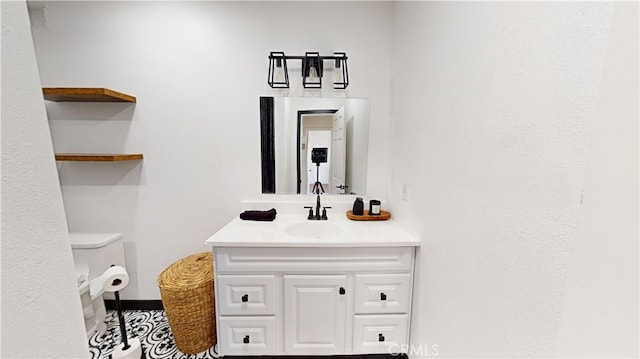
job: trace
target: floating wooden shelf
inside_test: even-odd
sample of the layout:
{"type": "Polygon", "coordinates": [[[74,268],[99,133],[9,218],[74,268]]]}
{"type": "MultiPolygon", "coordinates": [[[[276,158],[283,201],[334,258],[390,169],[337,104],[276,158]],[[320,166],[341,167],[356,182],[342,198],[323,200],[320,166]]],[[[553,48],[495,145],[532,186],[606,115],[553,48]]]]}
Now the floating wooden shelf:
{"type": "Polygon", "coordinates": [[[108,89],[104,88],[43,88],[43,95],[46,100],[57,102],[125,102],[136,103],[136,97],[108,89]]]}
{"type": "Polygon", "coordinates": [[[56,161],[106,161],[110,162],[117,161],[121,161],[142,160],[144,155],[140,154],[107,154],[73,153],[60,153],[55,155],[56,161]]]}

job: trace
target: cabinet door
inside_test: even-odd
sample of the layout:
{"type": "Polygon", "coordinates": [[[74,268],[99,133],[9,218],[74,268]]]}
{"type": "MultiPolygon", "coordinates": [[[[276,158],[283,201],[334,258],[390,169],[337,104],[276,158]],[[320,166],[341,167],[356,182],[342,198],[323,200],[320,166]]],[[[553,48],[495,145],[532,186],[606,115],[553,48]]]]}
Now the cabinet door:
{"type": "Polygon", "coordinates": [[[343,275],[284,275],[284,348],[286,354],[344,354],[347,296],[347,277],[343,275]]]}

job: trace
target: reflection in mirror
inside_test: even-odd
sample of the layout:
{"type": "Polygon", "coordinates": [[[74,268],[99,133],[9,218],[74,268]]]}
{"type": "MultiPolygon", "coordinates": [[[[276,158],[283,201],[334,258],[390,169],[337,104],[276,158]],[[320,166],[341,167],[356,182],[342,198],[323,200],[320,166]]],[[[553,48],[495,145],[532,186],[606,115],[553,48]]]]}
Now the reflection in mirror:
{"type": "Polygon", "coordinates": [[[295,194],[309,194],[317,192],[331,194],[366,194],[367,155],[369,131],[369,99],[312,98],[298,97],[260,97],[262,188],[262,193],[295,194]]]}

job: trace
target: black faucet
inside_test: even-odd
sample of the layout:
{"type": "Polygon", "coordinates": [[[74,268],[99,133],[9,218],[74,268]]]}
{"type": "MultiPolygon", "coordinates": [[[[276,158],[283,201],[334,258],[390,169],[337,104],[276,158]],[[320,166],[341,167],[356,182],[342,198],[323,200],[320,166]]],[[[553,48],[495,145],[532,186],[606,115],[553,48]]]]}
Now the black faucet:
{"type": "Polygon", "coordinates": [[[320,195],[321,194],[317,193],[316,210],[316,218],[317,220],[321,219],[317,217],[321,216],[320,215],[321,202],[320,197],[320,195]]]}
{"type": "Polygon", "coordinates": [[[317,191],[317,197],[315,210],[315,214],[314,215],[313,207],[309,206],[305,206],[304,208],[309,209],[309,213],[307,219],[310,220],[326,220],[328,219],[327,215],[326,210],[331,208],[333,207],[325,206],[321,206],[320,194],[317,191]],[[320,212],[320,208],[322,208],[322,215],[320,212]]]}

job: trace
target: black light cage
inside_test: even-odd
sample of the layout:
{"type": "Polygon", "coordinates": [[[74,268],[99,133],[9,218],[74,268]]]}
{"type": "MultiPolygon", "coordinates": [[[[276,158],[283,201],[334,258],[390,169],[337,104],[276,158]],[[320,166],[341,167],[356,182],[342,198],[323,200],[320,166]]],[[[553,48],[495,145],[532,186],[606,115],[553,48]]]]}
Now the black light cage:
{"type": "Polygon", "coordinates": [[[304,88],[319,89],[322,87],[323,63],[318,52],[305,52],[305,55],[302,61],[302,68],[303,86],[304,88]],[[312,68],[316,70],[316,80],[312,80],[311,76],[311,72],[312,68]]]}
{"type": "Polygon", "coordinates": [[[347,61],[348,58],[344,52],[335,52],[333,56],[322,56],[317,52],[307,52],[302,56],[289,56],[284,54],[284,52],[270,52],[269,59],[269,64],[268,83],[270,87],[280,89],[289,88],[289,81],[287,64],[287,60],[301,60],[302,83],[304,88],[309,89],[320,89],[322,86],[322,79],[324,72],[324,60],[334,61],[334,72],[339,71],[341,81],[333,81],[334,89],[346,89],[349,84],[347,61]],[[284,71],[284,80],[278,81],[276,78],[276,71],[284,71]],[[313,67],[317,75],[317,80],[311,81],[310,74],[313,67]]]}
{"type": "Polygon", "coordinates": [[[341,77],[342,81],[337,81],[339,82],[334,81],[333,84],[335,89],[346,89],[349,83],[348,75],[347,62],[347,58],[346,53],[342,52],[335,52],[334,54],[335,60],[334,71],[341,71],[341,77]]]}
{"type": "Polygon", "coordinates": [[[273,88],[289,88],[289,82],[287,64],[285,54],[282,52],[271,52],[269,58],[269,63],[268,84],[273,88]],[[283,80],[279,81],[275,78],[276,76],[276,71],[283,71],[283,80]]]}

